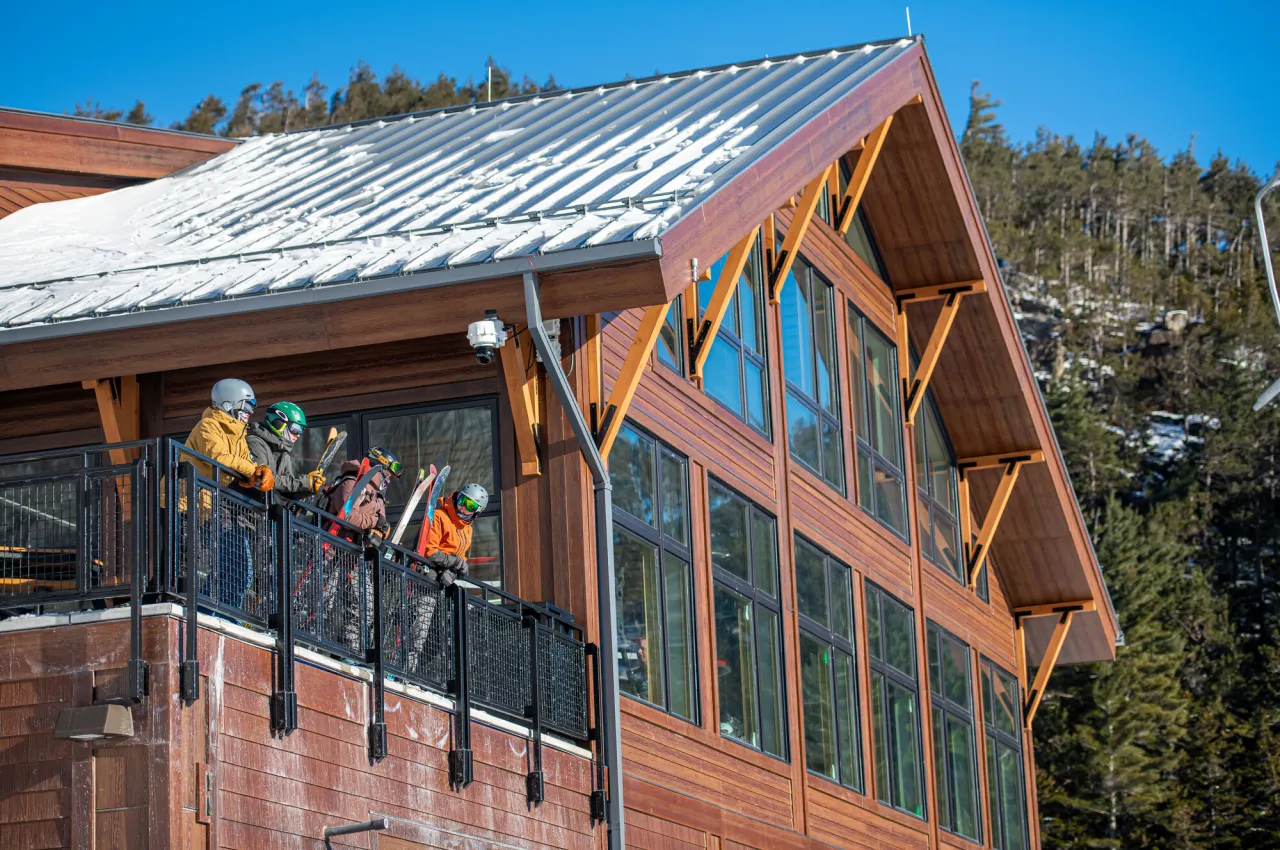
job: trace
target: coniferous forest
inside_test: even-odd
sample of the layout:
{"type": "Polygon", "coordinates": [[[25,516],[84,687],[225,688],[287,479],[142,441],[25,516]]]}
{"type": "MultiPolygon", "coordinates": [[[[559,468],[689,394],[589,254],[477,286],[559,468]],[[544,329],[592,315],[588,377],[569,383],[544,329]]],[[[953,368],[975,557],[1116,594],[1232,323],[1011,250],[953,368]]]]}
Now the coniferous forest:
{"type": "MultiPolygon", "coordinates": [[[[1139,135],[1083,142],[1042,129],[1031,142],[1010,141],[999,122],[998,103],[974,86],[960,143],[1004,276],[1125,635],[1115,663],[1058,668],[1036,719],[1035,741],[1043,838],[1045,848],[1280,848],[1280,499],[1280,404],[1256,414],[1250,405],[1280,370],[1279,333],[1268,295],[1252,206],[1260,175],[1222,152],[1158,151],[1139,135]]],[[[460,82],[443,74],[425,85],[396,69],[381,80],[362,62],[332,96],[315,76],[298,96],[279,83],[248,85],[230,107],[213,94],[199,102],[176,128],[238,137],[482,101],[489,96],[485,80],[460,82]]],[[[556,88],[494,68],[492,98],[556,88]]],[[[141,101],[130,110],[108,110],[90,101],[76,113],[143,124],[153,123],[141,101]]]]}

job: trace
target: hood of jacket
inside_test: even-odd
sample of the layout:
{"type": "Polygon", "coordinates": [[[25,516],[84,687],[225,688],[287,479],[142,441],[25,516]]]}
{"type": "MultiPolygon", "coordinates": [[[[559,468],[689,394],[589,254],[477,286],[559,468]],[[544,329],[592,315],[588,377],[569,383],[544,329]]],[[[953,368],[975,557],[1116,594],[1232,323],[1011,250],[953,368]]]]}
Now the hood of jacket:
{"type": "Polygon", "coordinates": [[[359,476],[362,463],[362,459],[353,459],[345,461],[340,468],[340,475],[348,475],[359,476]]]}
{"type": "Polygon", "coordinates": [[[234,438],[242,436],[246,429],[246,424],[217,408],[210,406],[203,413],[201,419],[213,421],[229,435],[234,438]]]}
{"type": "Polygon", "coordinates": [[[275,452],[291,453],[297,445],[297,441],[290,443],[278,435],[262,422],[250,422],[248,429],[248,433],[264,441],[269,448],[275,452]]]}

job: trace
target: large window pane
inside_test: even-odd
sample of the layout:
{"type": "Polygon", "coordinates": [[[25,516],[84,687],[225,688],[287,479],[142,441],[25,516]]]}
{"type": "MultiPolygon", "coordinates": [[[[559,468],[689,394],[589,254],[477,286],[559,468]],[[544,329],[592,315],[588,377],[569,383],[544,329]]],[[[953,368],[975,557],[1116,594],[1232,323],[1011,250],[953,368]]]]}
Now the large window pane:
{"type": "Polygon", "coordinates": [[[619,431],[609,455],[609,465],[613,487],[613,505],[650,526],[656,525],[654,509],[655,492],[654,441],[625,425],[619,431]]]}
{"type": "Polygon", "coordinates": [[[979,834],[974,745],[974,732],[972,726],[956,718],[948,717],[946,722],[947,726],[946,748],[940,752],[945,752],[951,779],[954,817],[952,831],[976,839],[979,834]]]}
{"type": "Polygon", "coordinates": [[[999,746],[998,751],[1002,821],[1002,830],[1004,838],[1004,850],[1022,850],[1026,845],[1023,825],[1025,818],[1023,811],[1023,787],[1019,754],[1011,748],[999,746]]]}
{"type": "Polygon", "coordinates": [[[689,542],[687,459],[628,423],[621,430],[609,457],[615,496],[614,541],[617,576],[618,656],[620,691],[697,723],[697,688],[695,636],[689,542]]]}
{"type": "Polygon", "coordinates": [[[795,550],[795,564],[798,606],[801,614],[824,626],[829,626],[826,561],[822,554],[805,544],[798,541],[795,550]]]}
{"type": "Polygon", "coordinates": [[[659,360],[683,376],[685,354],[683,308],[683,298],[677,297],[671,304],[660,332],[656,347],[659,360]]]}
{"type": "Polygon", "coordinates": [[[768,404],[768,377],[761,365],[748,357],[744,362],[744,380],[747,421],[749,425],[767,434],[770,430],[770,420],[768,404]]]}
{"type": "Polygon", "coordinates": [[[664,552],[663,562],[666,596],[666,619],[668,632],[669,706],[670,711],[688,719],[695,718],[695,699],[696,691],[693,642],[694,624],[692,615],[691,578],[689,566],[672,554],[664,552]]]}
{"type": "MultiPolygon", "coordinates": [[[[764,287],[760,276],[759,239],[749,253],[735,290],[728,303],[717,334],[707,355],[702,374],[704,390],[741,419],[766,436],[770,436],[771,428],[768,407],[768,373],[766,368],[764,336],[764,287]]],[[[710,279],[698,282],[699,321],[703,322],[728,260],[726,254],[711,266],[710,279]]]]}
{"type": "Polygon", "coordinates": [[[752,351],[758,354],[763,354],[765,350],[764,294],[763,279],[759,242],[749,255],[739,287],[739,307],[741,319],[740,337],[745,345],[752,351]]]}
{"type": "Polygon", "coordinates": [[[720,711],[720,727],[722,734],[735,738],[757,748],[761,747],[759,715],[756,691],[755,644],[751,601],[718,584],[715,589],[715,622],[720,711]]]}
{"type": "Polygon", "coordinates": [[[935,771],[940,827],[975,841],[980,840],[976,791],[976,765],[973,705],[969,646],[931,622],[928,627],[927,644],[933,724],[935,771]]]}
{"type": "Polygon", "coordinates": [[[815,342],[815,378],[818,403],[834,416],[839,416],[837,384],[838,371],[835,360],[834,319],[835,312],[833,288],[816,279],[813,283],[814,338],[815,342]]]}
{"type": "MultiPolygon", "coordinates": [[[[407,470],[426,469],[433,463],[440,467],[451,465],[450,485],[461,486],[466,483],[478,483],[491,493],[495,492],[494,408],[486,405],[448,410],[434,410],[366,419],[367,447],[377,446],[393,452],[407,470]]],[[[385,494],[389,510],[404,505],[415,485],[415,476],[410,473],[392,481],[385,494]]]]}
{"type": "Polygon", "coordinates": [[[617,584],[619,687],[621,691],[661,706],[665,704],[665,680],[661,606],[657,549],[622,529],[615,527],[614,541],[617,584]]]}
{"type": "Polygon", "coordinates": [[[761,704],[761,749],[776,755],[783,755],[786,749],[782,681],[780,664],[781,652],[779,617],[773,610],[758,606],[759,624],[758,631],[761,704]]]}
{"type": "Polygon", "coordinates": [[[853,656],[836,653],[836,688],[838,715],[838,727],[840,743],[841,782],[860,791],[863,787],[861,764],[860,722],[858,718],[856,676],[853,656]]]}
{"type": "Polygon", "coordinates": [[[866,436],[871,444],[872,448],[900,469],[902,465],[901,446],[901,427],[898,415],[898,379],[893,351],[887,339],[878,332],[869,329],[865,333],[869,406],[869,432],[866,436]]]}
{"type": "Polygon", "coordinates": [[[748,505],[724,489],[712,484],[709,488],[710,536],[713,566],[726,570],[745,581],[751,582],[748,537],[748,505]]]}
{"type": "Polygon", "coordinates": [[[794,392],[789,391],[787,408],[788,420],[788,435],[791,454],[820,475],[822,468],[821,445],[821,434],[818,414],[813,410],[794,392]]]}
{"type": "Polygon", "coordinates": [[[1020,697],[1017,679],[984,659],[981,665],[983,704],[987,735],[986,752],[988,771],[988,789],[993,847],[997,850],[1024,850],[1028,847],[1027,818],[1019,716],[1015,707],[1020,697]]]}
{"type": "Polygon", "coordinates": [[[833,287],[801,260],[797,258],[782,295],[784,354],[788,384],[787,404],[790,453],[840,491],[844,492],[843,446],[834,333],[835,296],[833,287]]]}
{"type": "Polygon", "coordinates": [[[893,778],[896,806],[918,816],[923,814],[921,785],[920,780],[919,727],[915,694],[897,683],[889,682],[888,689],[891,711],[890,721],[894,761],[893,778]]]}
{"type": "Polygon", "coordinates": [[[871,653],[873,717],[876,726],[873,742],[876,752],[877,774],[876,778],[877,796],[883,802],[916,816],[923,816],[924,800],[922,764],[920,754],[920,725],[914,657],[914,616],[911,610],[872,584],[866,583],[869,646],[871,653]]]}
{"type": "Polygon", "coordinates": [[[855,434],[859,485],[858,504],[901,536],[907,537],[907,509],[903,452],[902,423],[895,349],[888,339],[850,304],[848,308],[851,377],[855,411],[855,434]]]}
{"type": "Polygon", "coordinates": [[[811,397],[815,395],[812,314],[809,301],[808,267],[797,259],[789,273],[783,286],[780,301],[781,326],[786,376],[787,380],[811,397]],[[803,275],[803,284],[798,275],[803,275]]]}
{"type": "Polygon", "coordinates": [[[918,499],[920,504],[919,517],[923,555],[962,583],[968,582],[963,570],[958,521],[957,473],[955,459],[931,394],[927,393],[921,409],[921,417],[916,426],[918,499]]]}
{"type": "Polygon", "coordinates": [[[808,769],[839,782],[840,778],[837,760],[837,734],[835,723],[834,671],[832,667],[832,652],[829,646],[810,636],[802,634],[800,640],[801,685],[804,704],[804,716],[806,763],[808,769]]]}
{"type": "Polygon", "coordinates": [[[834,487],[843,492],[844,486],[843,451],[843,441],[839,425],[824,416],[822,422],[822,474],[824,479],[834,487]]]}
{"type": "Polygon", "coordinates": [[[752,543],[752,558],[756,567],[753,580],[757,589],[768,596],[777,598],[777,568],[778,560],[777,553],[776,524],[773,519],[758,511],[751,511],[752,543]]]}
{"type": "Polygon", "coordinates": [[[725,338],[718,335],[712,345],[704,367],[704,385],[708,393],[731,410],[741,419],[744,415],[744,403],[741,370],[741,352],[725,338]]]}
{"type": "Polygon", "coordinates": [[[901,478],[883,466],[877,464],[874,471],[875,503],[875,516],[882,522],[902,534],[906,533],[906,521],[905,506],[903,502],[904,490],[901,478]]]}

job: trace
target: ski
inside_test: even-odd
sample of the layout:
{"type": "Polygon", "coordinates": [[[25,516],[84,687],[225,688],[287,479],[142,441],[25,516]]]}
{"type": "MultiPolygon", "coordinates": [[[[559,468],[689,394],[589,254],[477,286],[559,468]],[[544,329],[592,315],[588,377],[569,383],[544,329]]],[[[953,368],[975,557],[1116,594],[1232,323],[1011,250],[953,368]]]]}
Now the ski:
{"type": "Polygon", "coordinates": [[[375,476],[383,472],[384,468],[381,464],[371,465],[367,457],[361,466],[361,473],[356,480],[355,484],[341,510],[338,515],[339,519],[345,520],[360,498],[367,486],[375,476]]]}
{"type": "Polygon", "coordinates": [[[391,538],[392,543],[399,545],[423,496],[432,486],[437,476],[437,471],[434,465],[430,465],[429,471],[420,469],[415,487],[406,504],[402,515],[391,538]]]}
{"type": "Polygon", "coordinates": [[[446,465],[437,475],[431,488],[423,521],[415,550],[419,557],[424,557],[430,530],[433,523],[435,510],[442,494],[452,467],[446,465]]]}
{"type": "Polygon", "coordinates": [[[339,432],[336,428],[330,428],[328,438],[325,446],[319,458],[315,471],[323,473],[328,467],[347,438],[347,432],[343,431],[339,432]]]}

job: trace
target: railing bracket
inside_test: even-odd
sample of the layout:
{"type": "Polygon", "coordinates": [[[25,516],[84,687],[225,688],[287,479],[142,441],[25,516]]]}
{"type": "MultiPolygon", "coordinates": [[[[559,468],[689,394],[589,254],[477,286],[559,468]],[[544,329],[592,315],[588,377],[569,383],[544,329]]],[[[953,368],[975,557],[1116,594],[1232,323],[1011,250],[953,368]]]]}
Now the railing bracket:
{"type": "Polygon", "coordinates": [[[180,683],[182,700],[189,706],[200,699],[199,676],[200,667],[198,660],[184,660],[181,665],[180,683]]]}
{"type": "Polygon", "coordinates": [[[591,792],[589,805],[590,809],[590,819],[593,825],[607,820],[607,797],[604,789],[597,789],[591,792]]]}
{"type": "Polygon", "coordinates": [[[297,728],[297,695],[295,691],[279,691],[273,694],[271,702],[271,729],[276,732],[287,733],[297,728]]]}
{"type": "Polygon", "coordinates": [[[371,761],[375,763],[379,762],[388,756],[386,722],[376,722],[369,725],[368,731],[370,754],[371,761]]]}
{"type": "Polygon", "coordinates": [[[449,775],[451,788],[456,791],[464,789],[473,782],[473,755],[471,749],[454,749],[449,752],[449,775]]]}
{"type": "Polygon", "coordinates": [[[544,801],[545,785],[544,772],[540,770],[536,770],[526,775],[526,791],[527,801],[531,806],[536,807],[544,801]]]}
{"type": "Polygon", "coordinates": [[[132,702],[137,703],[141,702],[142,698],[149,695],[148,662],[142,659],[131,659],[128,666],[129,688],[129,695],[132,702]]]}

